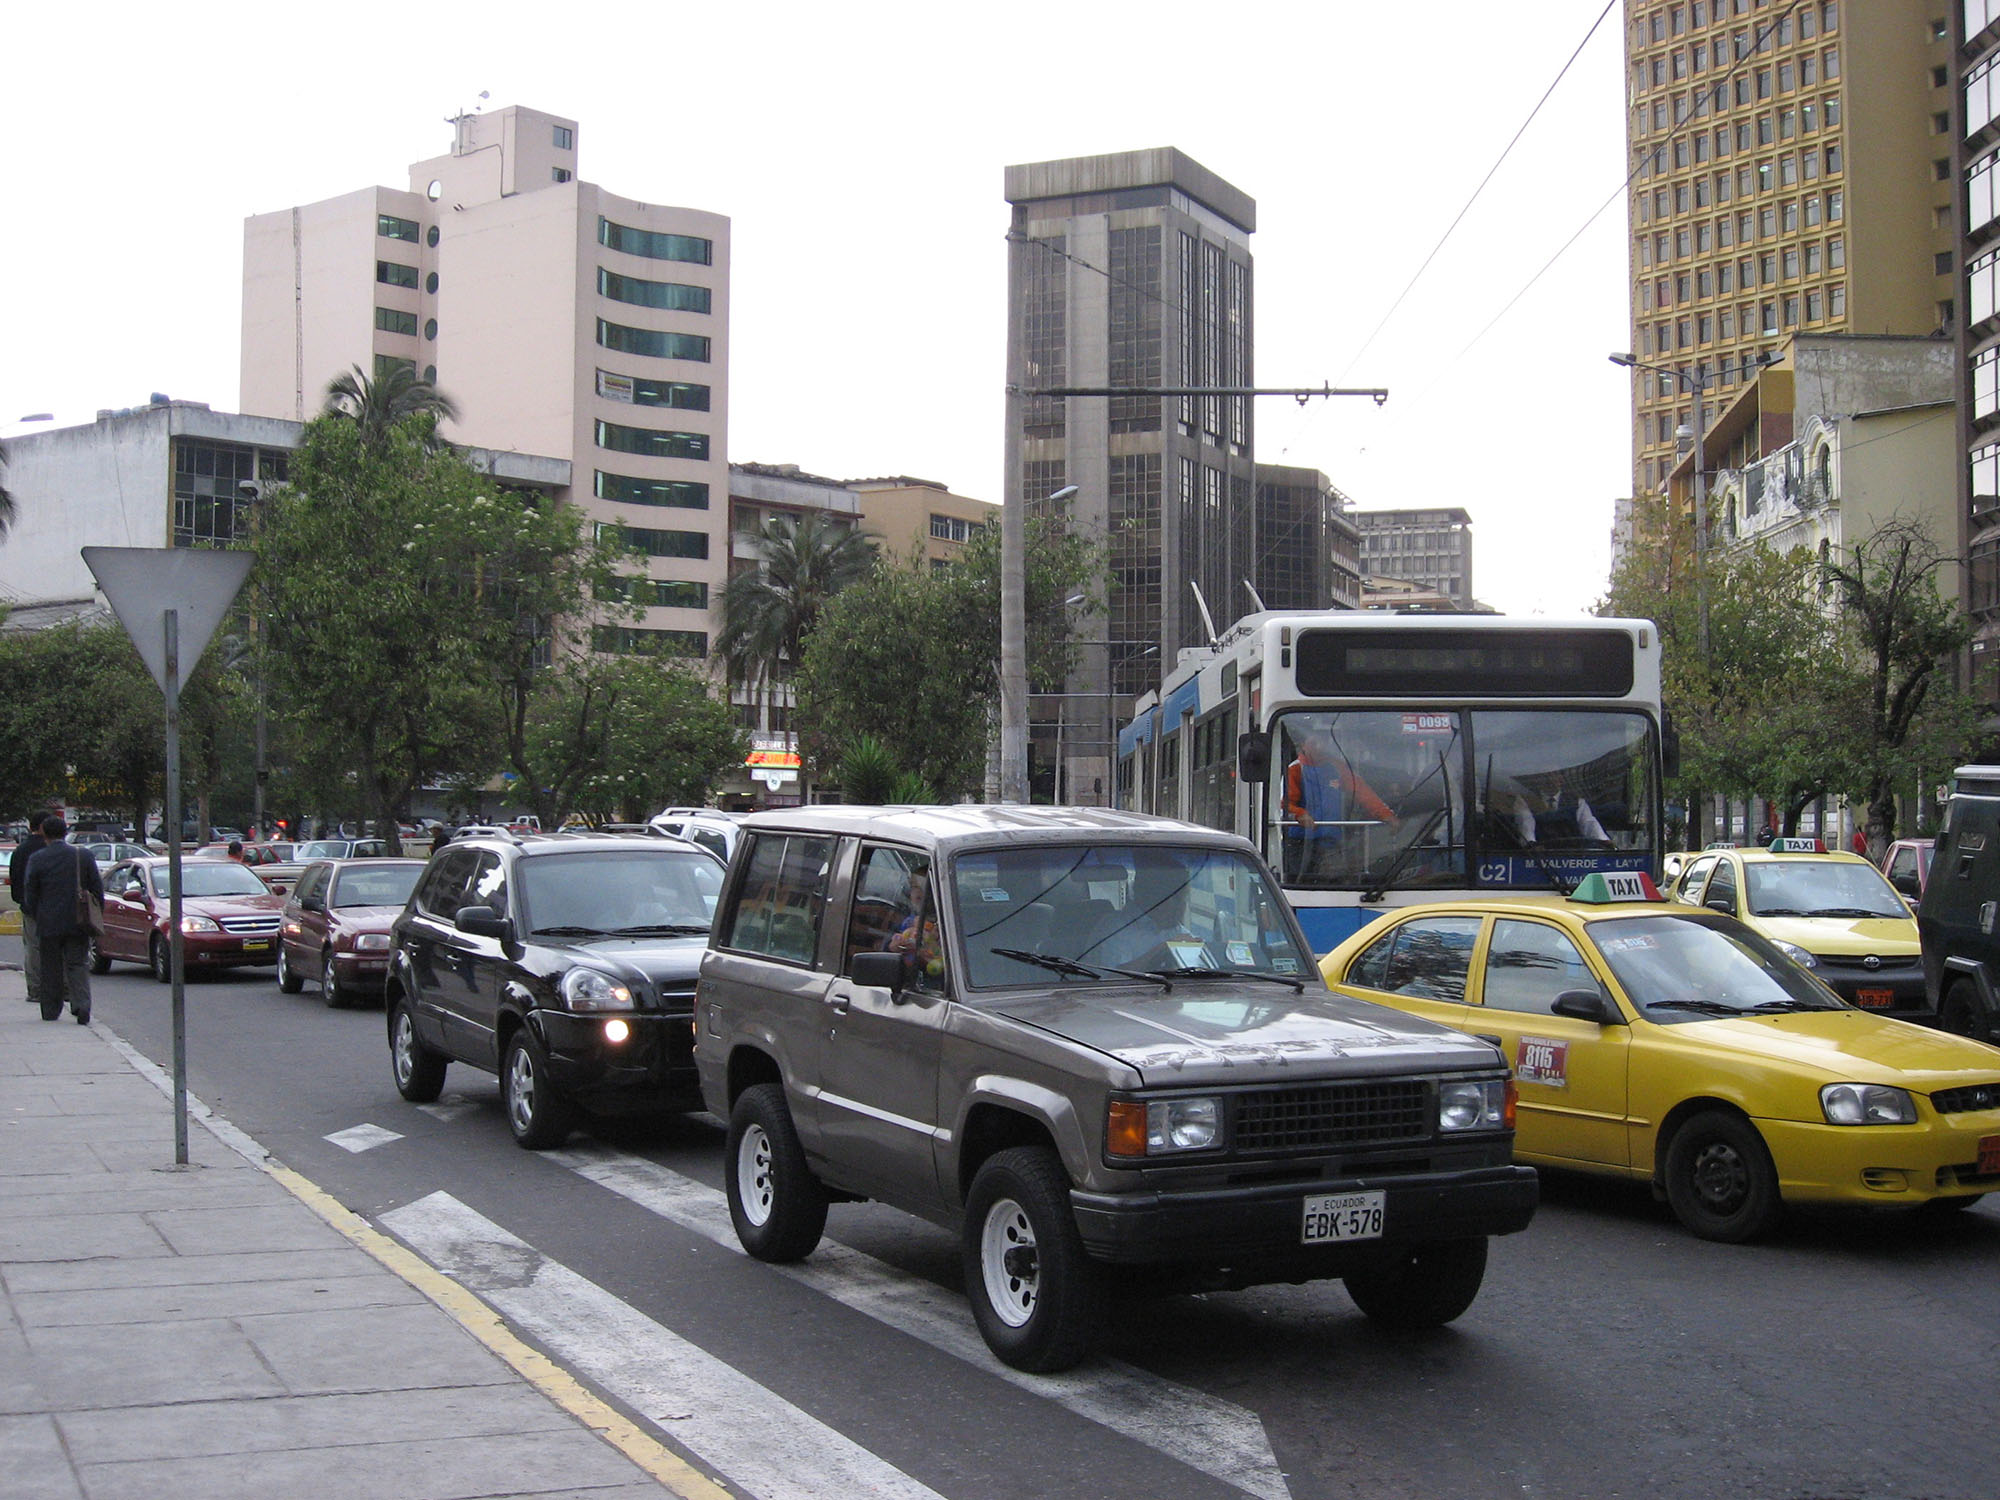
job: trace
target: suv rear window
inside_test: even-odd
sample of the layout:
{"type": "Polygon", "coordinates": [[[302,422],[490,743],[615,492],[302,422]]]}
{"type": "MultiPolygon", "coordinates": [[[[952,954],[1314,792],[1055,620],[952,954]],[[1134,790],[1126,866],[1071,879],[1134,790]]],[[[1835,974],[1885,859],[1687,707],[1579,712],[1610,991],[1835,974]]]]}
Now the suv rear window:
{"type": "Polygon", "coordinates": [[[722,938],[723,946],[808,965],[816,956],[834,842],[833,838],[780,833],[755,835],[750,840],[742,882],[722,938]]]}

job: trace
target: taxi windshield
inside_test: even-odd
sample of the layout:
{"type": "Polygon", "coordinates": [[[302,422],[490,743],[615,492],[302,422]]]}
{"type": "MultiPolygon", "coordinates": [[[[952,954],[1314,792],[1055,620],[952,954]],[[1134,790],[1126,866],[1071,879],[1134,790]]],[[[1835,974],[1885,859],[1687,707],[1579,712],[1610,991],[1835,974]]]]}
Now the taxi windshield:
{"type": "Polygon", "coordinates": [[[1594,922],[1586,930],[1630,999],[1650,1022],[1670,1024],[1733,1016],[1844,1008],[1844,1004],[1768,941],[1733,920],[1697,911],[1675,911],[1594,922]]]}
{"type": "Polygon", "coordinates": [[[1256,862],[1227,849],[1093,843],[1085,846],[981,850],[957,857],[953,878],[972,987],[1120,980],[1126,974],[1226,974],[1311,983],[1317,978],[1310,957],[1295,939],[1281,899],[1256,862]]]}
{"type": "Polygon", "coordinates": [[[1746,862],[1744,869],[1749,913],[1761,917],[1872,917],[1910,919],[1910,908],[1875,867],[1858,861],[1835,859],[1786,859],[1781,857],[1765,862],[1746,862]]]}

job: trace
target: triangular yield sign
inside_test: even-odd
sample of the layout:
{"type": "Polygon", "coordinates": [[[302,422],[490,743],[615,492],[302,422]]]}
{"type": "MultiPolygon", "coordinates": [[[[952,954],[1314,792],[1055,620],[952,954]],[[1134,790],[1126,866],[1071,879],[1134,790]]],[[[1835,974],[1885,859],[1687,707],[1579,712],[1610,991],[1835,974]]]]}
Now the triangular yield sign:
{"type": "Polygon", "coordinates": [[[253,565],[254,556],[246,551],[178,548],[128,548],[94,546],[81,548],[82,556],[162,692],[167,690],[164,614],[169,610],[178,611],[178,676],[184,681],[215,632],[253,565]]]}

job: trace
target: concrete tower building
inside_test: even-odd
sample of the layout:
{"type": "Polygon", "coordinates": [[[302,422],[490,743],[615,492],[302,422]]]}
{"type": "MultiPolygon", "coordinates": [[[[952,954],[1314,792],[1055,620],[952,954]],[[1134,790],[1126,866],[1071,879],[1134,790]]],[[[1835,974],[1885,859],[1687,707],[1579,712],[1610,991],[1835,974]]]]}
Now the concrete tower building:
{"type": "MultiPolygon", "coordinates": [[[[1113,575],[1106,615],[1087,622],[1079,667],[1062,691],[1036,701],[1035,718],[1058,725],[1057,735],[1038,741],[1038,771],[1050,766],[1039,750],[1060,743],[1062,764],[1054,790],[1073,803],[1109,799],[1113,720],[1133,695],[1154,684],[1177,650],[1208,638],[1189,583],[1198,583],[1220,629],[1251,606],[1238,581],[1254,575],[1253,402],[1246,396],[1129,396],[1010,399],[1005,447],[1005,489],[1037,514],[1051,494],[1075,485],[1065,508],[1080,533],[1107,546],[1113,575]]],[[[1250,386],[1253,382],[1251,234],[1255,226],[1255,200],[1175,149],[1161,149],[1009,166],[1004,177],[1009,205],[1008,386],[1017,390],[1250,386]]]]}
{"type": "Polygon", "coordinates": [[[1676,431],[1692,429],[1696,386],[1712,416],[1790,333],[1927,334],[1952,327],[1954,308],[1949,6],[1928,0],[1626,0],[1632,351],[1645,366],[1633,372],[1635,494],[1661,493],[1676,465],[1676,431]]]}
{"type": "Polygon", "coordinates": [[[572,464],[569,497],[601,526],[624,524],[627,538],[647,554],[644,619],[605,643],[629,651],[671,647],[706,654],[728,562],[727,400],[729,221],[720,215],[623,199],[577,177],[577,122],[518,107],[455,118],[450,153],[411,166],[408,189],[376,187],[246,220],[240,403],[245,413],[303,421],[318,412],[328,380],[354,366],[374,376],[400,363],[435,382],[462,412],[446,433],[460,443],[553,456],[572,464]]]}

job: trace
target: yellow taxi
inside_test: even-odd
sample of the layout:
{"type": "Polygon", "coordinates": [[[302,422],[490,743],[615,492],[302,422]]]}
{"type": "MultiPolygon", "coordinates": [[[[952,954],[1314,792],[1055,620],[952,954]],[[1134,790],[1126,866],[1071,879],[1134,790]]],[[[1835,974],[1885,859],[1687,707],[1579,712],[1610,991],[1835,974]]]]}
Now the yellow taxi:
{"type": "Polygon", "coordinates": [[[1767,846],[1710,850],[1689,861],[1668,892],[1679,902],[1737,916],[1855,1005],[1912,1020],[1935,1022],[1926,994],[1918,927],[1909,906],[1876,866],[1854,853],[1829,852],[1814,838],[1779,837],[1767,846]]]}
{"type": "Polygon", "coordinates": [[[1524,895],[1411,906],[1384,915],[1326,955],[1320,967],[1329,984],[1377,1002],[1497,1041],[1513,1065],[1518,1095],[1516,1155],[1527,1163],[1649,1180],[1696,1236],[1732,1243],[1769,1231],[1788,1202],[1880,1207],[1965,1207],[2000,1187],[2000,1048],[1889,1019],[1848,1005],[1766,938],[1721,912],[1667,901],[1642,873],[1588,876],[1570,895],[1524,895]]]}

